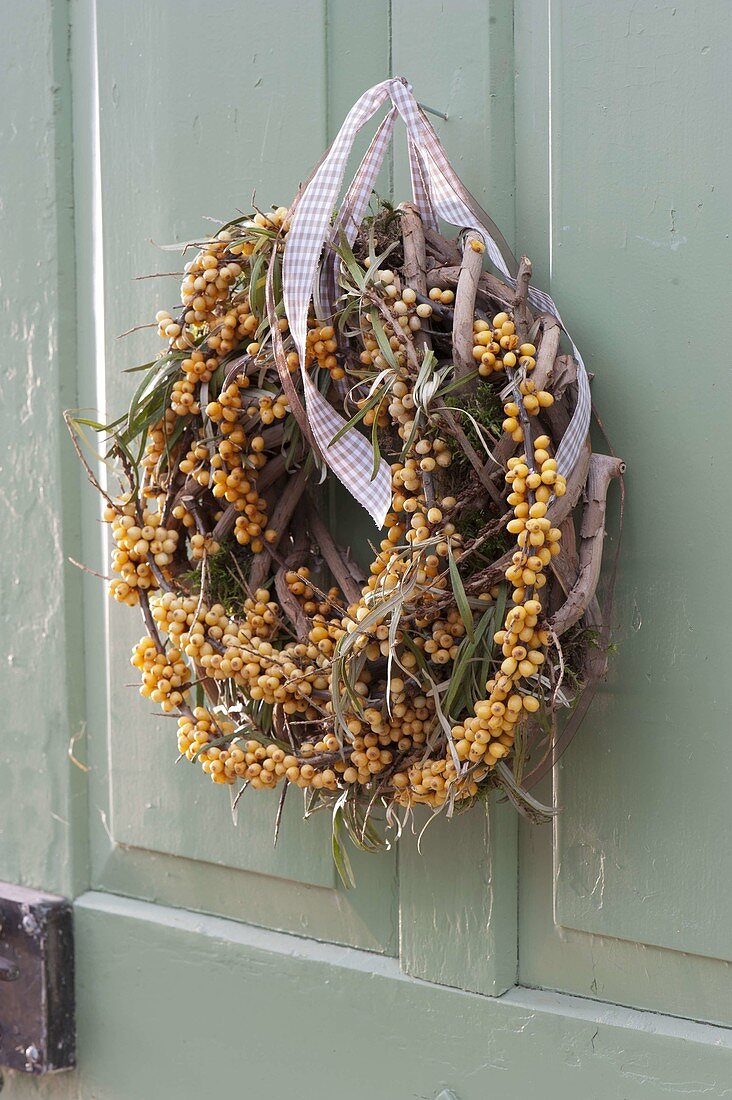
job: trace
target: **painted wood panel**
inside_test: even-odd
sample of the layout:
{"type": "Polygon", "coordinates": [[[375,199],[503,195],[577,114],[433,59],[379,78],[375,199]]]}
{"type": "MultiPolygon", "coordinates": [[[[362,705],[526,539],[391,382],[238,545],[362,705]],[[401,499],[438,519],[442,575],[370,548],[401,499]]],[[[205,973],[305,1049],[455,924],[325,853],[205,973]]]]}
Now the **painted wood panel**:
{"type": "Polygon", "coordinates": [[[448,822],[439,818],[429,823],[426,815],[417,815],[413,835],[404,836],[399,848],[400,960],[405,973],[434,982],[496,997],[515,985],[517,976],[517,824],[512,806],[494,804],[478,806],[448,822]]]}
{"type": "MultiPolygon", "coordinates": [[[[311,60],[307,71],[291,65],[290,38],[270,38],[270,49],[261,49],[269,21],[264,9],[232,4],[217,7],[217,19],[204,22],[197,44],[198,56],[212,60],[199,66],[184,65],[171,23],[195,21],[195,5],[100,4],[97,11],[105,303],[107,408],[122,406],[135,381],[121,374],[125,367],[155,355],[159,341],[147,330],[122,340],[117,337],[164,307],[174,307],[179,279],[133,281],[155,270],[180,270],[179,254],[159,251],[150,243],[168,244],[214,230],[204,215],[226,221],[234,209],[246,208],[256,187],[262,202],[287,200],[315,149],[325,138],[324,44],[321,0],[311,0],[291,15],[292,38],[311,60]],[[308,132],[293,115],[291,103],[296,91],[310,102],[314,127],[308,132]],[[233,70],[223,81],[218,74],[221,60],[233,70]]],[[[135,699],[122,673],[131,644],[142,632],[125,608],[110,608],[112,834],[119,843],[282,876],[325,886],[334,882],[328,846],[328,822],[316,818],[307,832],[298,827],[299,811],[293,800],[286,808],[281,846],[261,842],[273,828],[277,799],[245,799],[241,804],[239,829],[232,828],[229,801],[184,762],[173,772],[171,759],[174,724],[135,699]]]]}
{"type": "MultiPolygon", "coordinates": [[[[449,116],[446,120],[434,115],[429,116],[446,148],[454,168],[511,244],[514,233],[513,15],[512,0],[493,0],[477,5],[469,0],[455,0],[448,5],[439,0],[399,0],[392,9],[392,74],[405,77],[412,83],[417,100],[449,116]]],[[[405,144],[401,140],[395,152],[394,191],[400,202],[411,194],[405,144]]]]}
{"type": "Polygon", "coordinates": [[[234,1094],[307,1100],[326,1098],[413,1100],[422,1098],[480,1100],[490,1097],[580,1097],[595,1100],[653,1100],[676,1095],[700,1095],[716,1100],[728,1096],[732,1056],[729,1032],[556,995],[517,991],[499,999],[474,996],[401,976],[394,962],[357,951],[316,945],[211,918],[201,918],[131,901],[90,894],[80,902],[76,922],[81,934],[80,987],[84,994],[80,1031],[83,1066],[80,1096],[116,1100],[147,1096],[185,1100],[234,1094]],[[215,1038],[191,1041],[189,1032],[203,1021],[215,1021],[215,1038]],[[156,1020],[155,1043],[149,1043],[150,1016],[156,1020]],[[131,954],[140,962],[136,970],[128,965],[131,954]]]}
{"type": "MultiPolygon", "coordinates": [[[[240,811],[253,844],[247,848],[228,820],[228,806],[194,774],[163,778],[147,764],[145,748],[156,733],[159,719],[142,715],[124,736],[116,727],[116,715],[125,715],[128,697],[113,687],[111,699],[111,809],[107,827],[115,844],[99,832],[99,881],[114,889],[155,890],[154,896],[191,898],[205,891],[208,908],[281,927],[298,928],[297,917],[287,913],[287,899],[296,887],[276,885],[277,877],[329,888],[334,882],[324,839],[325,821],[314,839],[300,830],[287,835],[285,822],[279,850],[273,854],[262,838],[270,836],[273,807],[266,799],[245,803],[240,811]],[[274,894],[271,907],[254,904],[265,873],[268,877],[265,899],[274,894]],[[191,886],[173,856],[195,861],[191,886]],[[226,867],[260,872],[257,881],[235,875],[226,867]],[[236,904],[244,892],[247,900],[241,911],[236,904]],[[206,831],[195,826],[204,816],[206,831]],[[223,888],[228,873],[231,889],[223,888]]],[[[495,826],[504,838],[500,859],[488,855],[488,821],[454,824],[445,830],[439,850],[432,850],[436,872],[432,888],[421,889],[422,859],[403,855],[402,960],[411,973],[492,993],[505,991],[515,978],[515,821],[498,817],[495,826]],[[452,847],[478,851],[478,874],[466,863],[457,893],[470,900],[471,951],[466,956],[450,936],[439,964],[430,948],[430,925],[445,902],[433,888],[447,889],[454,898],[452,847]]],[[[120,195],[102,185],[102,234],[105,256],[116,255],[126,224],[140,221],[147,187],[154,193],[149,206],[162,229],[155,231],[157,240],[189,235],[180,223],[188,211],[195,218],[200,205],[200,183],[194,180],[177,190],[173,206],[160,198],[179,186],[173,148],[156,146],[154,120],[169,114],[177,101],[194,109],[186,72],[163,54],[159,72],[151,71],[144,51],[121,70],[119,43],[134,44],[141,27],[153,37],[163,16],[157,11],[140,24],[134,12],[99,8],[100,163],[110,182],[118,177],[121,164],[136,159],[146,185],[120,195]],[[123,113],[141,85],[152,103],[145,133],[139,141],[138,122],[123,113]]],[[[499,19],[487,10],[482,21],[482,44],[491,63],[486,72],[482,52],[474,64],[455,68],[450,86],[434,86],[424,98],[436,104],[448,97],[453,120],[446,139],[456,162],[468,164],[475,152],[473,126],[483,110],[491,117],[494,142],[505,140],[505,121],[512,119],[510,65],[511,24],[506,5],[498,5],[499,19]]],[[[348,18],[344,4],[329,7],[325,38],[327,76],[325,106],[331,134],[359,92],[386,73],[375,71],[388,60],[388,12],[386,4],[348,18]],[[353,49],[359,19],[370,34],[368,51],[353,49]]],[[[357,861],[362,887],[348,906],[348,918],[336,938],[392,949],[389,922],[393,920],[394,857],[357,861]]],[[[113,328],[127,329],[133,318],[120,316],[121,309],[143,309],[146,285],[124,298],[119,269],[105,262],[105,320],[108,394],[114,391],[114,366],[122,361],[113,328]]],[[[324,114],[319,81],[317,11],[301,12],[307,26],[310,73],[298,96],[312,95],[313,110],[324,114]]],[[[491,179],[509,218],[512,205],[511,159],[501,155],[492,161],[491,179]]],[[[112,607],[112,662],[120,662],[137,633],[112,607]]],[[[305,926],[310,936],[333,936],[329,901],[321,910],[322,928],[314,918],[318,907],[310,893],[305,926]]],[[[192,126],[192,164],[203,153],[199,130],[212,137],[218,124],[212,116],[192,126]]],[[[401,43],[404,55],[392,60],[408,76],[419,60],[405,49],[409,40],[397,26],[391,41],[401,43]]],[[[279,147],[268,151],[271,163],[295,164],[300,154],[289,147],[285,134],[279,147]]],[[[440,25],[456,41],[469,13],[463,9],[440,25]]],[[[126,278],[149,251],[138,244],[128,252],[126,278]]],[[[244,171],[247,144],[228,167],[229,183],[244,171]]],[[[363,517],[348,517],[339,500],[337,511],[353,531],[364,530],[363,517]]],[[[472,184],[484,202],[489,187],[483,176],[472,184]]],[[[261,88],[261,69],[256,69],[245,79],[261,88]]],[[[249,144],[257,145],[250,128],[263,124],[256,117],[250,121],[249,144]]],[[[146,336],[135,334],[130,339],[140,345],[146,336]]],[[[381,181],[389,185],[389,165],[381,181]]],[[[205,96],[202,111],[212,110],[205,96]]],[[[298,808],[287,808],[295,820],[298,808]]]]}
{"type": "Polygon", "coordinates": [[[86,883],[85,774],[70,761],[67,750],[73,737],[82,756],[84,655],[81,644],[81,574],[66,558],[80,558],[78,467],[61,418],[61,408],[76,404],[75,289],[71,155],[71,103],[68,18],[65,8],[37,0],[12,11],[12,35],[5,34],[0,53],[0,251],[4,259],[0,281],[0,328],[2,335],[0,470],[0,603],[3,631],[0,685],[3,713],[0,747],[0,875],[2,879],[66,894],[84,888],[86,883]]]}
{"type": "Polygon", "coordinates": [[[548,6],[519,0],[516,20],[518,222],[546,272],[566,322],[596,375],[593,387],[608,433],[629,467],[624,549],[614,614],[618,647],[608,681],[558,772],[556,798],[562,809],[553,839],[526,827],[521,848],[520,980],[703,1016],[728,1019],[729,973],[717,959],[730,959],[730,856],[729,745],[726,697],[726,619],[720,611],[719,549],[730,537],[717,472],[724,467],[726,428],[732,408],[728,377],[715,334],[728,303],[729,236],[723,228],[728,220],[732,162],[720,130],[732,107],[725,43],[732,29],[732,11],[724,2],[697,7],[667,3],[573,4],[555,0],[548,6]],[[539,106],[550,89],[550,112],[539,106]]]}
{"type": "MultiPolygon", "coordinates": [[[[80,199],[96,223],[97,248],[83,247],[86,267],[96,268],[96,288],[103,306],[103,376],[86,363],[83,384],[88,403],[96,385],[110,410],[121,405],[130,386],[120,371],[156,352],[155,336],[144,330],[119,341],[117,335],[175,300],[177,279],[136,281],[136,276],[181,266],[175,253],[162,252],[152,244],[186,239],[213,228],[201,215],[222,219],[249,203],[256,184],[261,201],[287,201],[323,149],[329,112],[336,118],[349,94],[382,77],[388,46],[384,16],[381,35],[331,87],[326,52],[339,53],[344,29],[331,19],[326,30],[325,5],[314,0],[293,11],[287,36],[271,36],[271,15],[253,5],[223,4],[201,28],[196,51],[212,63],[185,61],[169,27],[196,23],[195,5],[79,5],[77,65],[82,72],[90,51],[98,64],[98,112],[90,86],[83,82],[76,107],[79,130],[98,127],[100,150],[82,146],[90,172],[99,174],[97,197],[87,181],[80,186],[80,199]],[[302,126],[303,104],[312,125],[302,126]],[[232,57],[230,71],[219,63],[232,57]]],[[[174,733],[170,721],[153,713],[124,682],[130,647],[142,631],[125,609],[104,606],[100,591],[93,591],[90,631],[102,647],[90,653],[90,713],[94,715],[91,823],[95,838],[95,881],[107,888],[138,892],[299,931],[389,951],[394,950],[395,857],[357,862],[361,889],[345,897],[331,862],[328,821],[317,816],[303,828],[296,800],[290,799],[276,850],[271,841],[277,799],[245,797],[239,805],[239,826],[233,827],[228,798],[193,769],[174,765],[174,733]],[[108,618],[107,639],[99,637],[99,615],[108,618]]]]}
{"type": "MultiPolygon", "coordinates": [[[[440,818],[428,825],[418,850],[416,836],[403,839],[399,853],[400,905],[400,952],[403,969],[418,977],[490,995],[501,994],[516,981],[516,852],[518,823],[507,807],[493,805],[487,813],[479,809],[450,821],[440,818]]],[[[401,1],[392,8],[392,72],[409,80],[419,101],[449,117],[430,116],[459,175],[511,241],[514,227],[512,4],[499,0],[477,6],[463,1],[446,5],[434,0],[416,3],[401,1]]],[[[401,202],[411,197],[406,149],[401,135],[395,144],[394,199],[401,202]]],[[[414,830],[419,833],[425,821],[419,818],[414,830]]],[[[445,227],[452,237],[457,230],[445,227]]]]}
{"type": "MultiPolygon", "coordinates": [[[[722,432],[728,411],[715,346],[705,334],[699,363],[689,307],[701,283],[712,312],[722,316],[721,274],[726,258],[723,196],[729,192],[729,155],[714,141],[730,101],[717,46],[729,29],[729,8],[712,3],[706,22],[668,4],[572,5],[523,0],[516,2],[516,195],[513,186],[512,5],[377,4],[355,13],[342,3],[300,5],[292,14],[290,40],[268,35],[267,15],[246,5],[218,3],[215,18],[198,27],[201,58],[229,58],[221,43],[247,59],[224,76],[225,162],[213,155],[221,136],[218,90],[178,47],[170,4],[98,4],[99,107],[93,103],[94,5],[74,0],[75,134],[81,400],[95,392],[94,326],[104,322],[108,399],[119,403],[119,368],[145,355],[150,334],[115,338],[148,310],[150,284],[132,281],[164,260],[147,241],[179,239],[201,229],[202,194],[211,199],[210,215],[224,216],[260,178],[260,193],[290,194],[361,89],[392,71],[411,77],[420,100],[449,114],[437,127],[466,182],[552,288],[597,373],[596,387],[615,443],[631,463],[626,560],[618,607],[621,647],[613,678],[562,767],[557,794],[565,810],[554,843],[550,831],[522,830],[520,980],[704,1018],[724,1019],[728,973],[714,957],[728,954],[725,894],[717,838],[728,825],[722,769],[721,631],[710,640],[708,587],[695,570],[717,568],[715,540],[691,561],[691,533],[717,512],[718,495],[695,441],[722,432]],[[663,361],[669,385],[659,389],[643,366],[652,355],[663,361]],[[647,551],[649,525],[664,554],[662,569],[647,551]],[[672,523],[679,488],[685,491],[685,525],[672,523]],[[99,124],[101,177],[94,181],[94,129],[99,124]],[[95,288],[103,291],[104,316],[88,309],[95,288]],[[684,89],[674,66],[680,41],[684,43],[684,89]],[[701,410],[663,432],[680,408],[701,410]],[[283,104],[299,104],[292,122],[283,104]]],[[[107,696],[108,672],[99,588],[87,579],[88,730],[94,881],[100,887],[390,953],[395,952],[396,880],[394,858],[356,861],[361,888],[349,898],[336,888],[319,839],[269,853],[260,841],[270,833],[272,808],[262,801],[235,832],[224,800],[195,775],[162,775],[145,760],[163,753],[158,721],[149,722],[133,690],[107,696]],[[216,846],[185,817],[190,805],[216,836],[216,846]],[[258,840],[246,847],[247,826],[258,840]]],[[[494,993],[512,984],[513,864],[508,824],[499,862],[490,857],[486,821],[440,822],[424,835],[431,873],[407,843],[400,860],[401,944],[405,968],[422,977],[494,993]],[[443,913],[460,932],[434,943],[443,913]],[[466,922],[454,905],[465,900],[466,922]]],[[[112,619],[115,667],[122,667],[137,631],[112,619]]],[[[395,164],[395,198],[407,194],[404,157],[395,164]]],[[[65,63],[63,19],[54,56],[60,73],[65,63]]],[[[63,786],[53,813],[62,818],[69,803],[63,786]]],[[[70,627],[70,661],[79,661],[70,627]]]]}

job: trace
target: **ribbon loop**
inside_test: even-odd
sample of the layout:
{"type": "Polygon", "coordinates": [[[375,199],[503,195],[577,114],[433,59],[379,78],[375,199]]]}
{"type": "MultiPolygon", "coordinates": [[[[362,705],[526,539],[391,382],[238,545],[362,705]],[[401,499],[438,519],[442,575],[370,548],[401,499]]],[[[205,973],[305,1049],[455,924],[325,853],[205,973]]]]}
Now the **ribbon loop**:
{"type": "MultiPolygon", "coordinates": [[[[367,509],[379,528],[391,506],[391,470],[382,459],[372,480],[369,476],[373,460],[372,447],[355,427],[333,441],[346,422],[314,386],[305,366],[308,312],[315,294],[323,317],[332,313],[336,297],[337,256],[329,253],[317,279],[318,265],[325,246],[336,241],[341,230],[352,244],[366,211],[375,182],[392,135],[397,112],[405,122],[414,203],[426,226],[436,229],[438,216],[458,229],[471,229],[483,238],[490,260],[510,285],[515,286],[516,260],[500,231],[462,183],[453,168],[433,126],[419,106],[405,78],[393,78],[377,84],[362,95],[347,116],[329,150],[304,188],[294,211],[283,259],[283,290],[285,310],[299,357],[308,421],[324,460],[355,498],[367,509]],[[388,98],[393,106],[380,125],[354,177],[332,228],[331,220],[355,137],[388,98]]],[[[591,403],[588,378],[581,355],[572,341],[573,351],[578,364],[576,408],[556,455],[558,470],[566,477],[574,467],[589,428],[591,403]]],[[[529,299],[538,308],[555,316],[564,329],[557,307],[549,295],[530,286],[529,299]]]]}

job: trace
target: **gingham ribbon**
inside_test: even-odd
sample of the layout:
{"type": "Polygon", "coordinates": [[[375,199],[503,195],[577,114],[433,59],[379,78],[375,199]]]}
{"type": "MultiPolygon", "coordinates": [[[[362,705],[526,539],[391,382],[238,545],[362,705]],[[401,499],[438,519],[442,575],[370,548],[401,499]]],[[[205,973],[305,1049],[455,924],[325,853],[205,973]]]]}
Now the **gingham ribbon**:
{"type": "MultiPolygon", "coordinates": [[[[425,225],[435,228],[438,216],[459,229],[470,229],[481,235],[492,263],[513,286],[516,262],[500,232],[463,185],[450,164],[436,132],[414,98],[410,85],[403,78],[392,78],[366,91],[351,109],[331,147],[303,191],[292,219],[283,261],[283,291],[285,310],[300,360],[307,414],[313,435],[327,464],[381,528],[391,505],[391,474],[389,465],[382,460],[373,479],[368,479],[373,460],[372,447],[354,427],[333,444],[332,440],[346,422],[318,391],[304,367],[309,306],[315,292],[321,317],[331,313],[335,296],[335,269],[332,255],[327,258],[315,287],[319,261],[325,244],[336,239],[340,230],[352,242],[369,203],[373,186],[391,137],[397,112],[406,125],[414,203],[425,225]],[[389,97],[394,106],[380,126],[354,178],[332,231],[330,224],[355,136],[389,97]]],[[[556,454],[558,470],[567,477],[577,461],[589,427],[591,408],[589,382],[581,355],[572,342],[573,351],[578,364],[576,409],[556,454]]],[[[529,299],[535,307],[556,317],[563,328],[561,317],[550,295],[530,286],[529,299]]]]}
{"type": "MultiPolygon", "coordinates": [[[[378,128],[367,151],[362,160],[335,219],[330,239],[331,244],[337,244],[341,232],[349,244],[353,243],[366,212],[387,149],[392,139],[397,110],[393,106],[378,128]]],[[[336,297],[337,269],[340,261],[337,253],[333,249],[328,260],[321,265],[320,288],[320,298],[316,305],[316,312],[319,317],[327,317],[333,309],[336,297]]]]}

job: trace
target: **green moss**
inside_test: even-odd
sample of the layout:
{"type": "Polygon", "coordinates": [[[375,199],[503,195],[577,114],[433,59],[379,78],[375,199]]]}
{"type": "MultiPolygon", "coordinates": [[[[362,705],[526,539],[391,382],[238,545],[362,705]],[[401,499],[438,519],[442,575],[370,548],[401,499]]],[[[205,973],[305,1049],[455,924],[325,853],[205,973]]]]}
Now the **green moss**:
{"type": "Polygon", "coordinates": [[[378,255],[391,245],[396,244],[384,266],[391,268],[400,268],[404,263],[401,230],[401,219],[399,213],[391,204],[374,193],[372,197],[372,211],[375,206],[375,212],[369,213],[364,219],[353,246],[353,252],[356,259],[363,264],[369,254],[371,242],[378,255]]]}
{"type": "MultiPolygon", "coordinates": [[[[208,558],[206,569],[206,589],[207,599],[212,603],[220,603],[228,615],[235,616],[241,613],[246,594],[242,582],[242,578],[247,578],[250,572],[253,555],[247,548],[242,546],[232,537],[224,542],[217,553],[208,558]]],[[[197,569],[181,574],[179,579],[195,593],[200,592],[201,570],[200,565],[197,569]]]]}
{"type": "MultiPolygon", "coordinates": [[[[452,408],[465,410],[471,414],[477,422],[496,436],[502,433],[502,423],[504,416],[502,403],[500,397],[500,390],[502,383],[498,384],[488,379],[478,379],[475,389],[467,395],[450,395],[445,399],[445,404],[452,408]]],[[[462,427],[470,439],[479,443],[476,430],[466,416],[462,427]]]]}
{"type": "Polygon", "coordinates": [[[562,655],[564,663],[564,677],[573,690],[577,691],[581,690],[584,684],[588,649],[597,648],[601,645],[601,637],[600,632],[597,628],[584,626],[579,622],[567,630],[561,638],[562,655]]]}
{"type": "MultiPolygon", "coordinates": [[[[457,530],[463,537],[465,541],[478,537],[490,518],[483,509],[476,509],[467,511],[455,519],[455,525],[457,530]]],[[[504,529],[485,541],[475,554],[489,562],[497,560],[515,545],[514,538],[509,534],[504,529]]]]}
{"type": "MultiPolygon", "coordinates": [[[[473,421],[482,427],[496,439],[502,434],[503,408],[499,394],[500,386],[489,380],[479,379],[476,388],[468,395],[448,395],[445,399],[445,405],[458,411],[458,420],[468,440],[479,455],[485,454],[485,448],[473,421]],[[459,415],[460,410],[471,415],[459,415]]],[[[450,468],[453,482],[457,486],[471,467],[466,455],[457,446],[453,451],[453,462],[450,468]]]]}

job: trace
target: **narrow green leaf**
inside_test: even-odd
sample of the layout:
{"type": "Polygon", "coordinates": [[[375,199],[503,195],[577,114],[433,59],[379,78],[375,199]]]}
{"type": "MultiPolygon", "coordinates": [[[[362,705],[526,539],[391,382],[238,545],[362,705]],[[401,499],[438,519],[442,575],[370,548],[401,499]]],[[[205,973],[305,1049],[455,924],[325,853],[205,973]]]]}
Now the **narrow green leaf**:
{"type": "Polygon", "coordinates": [[[357,287],[362,291],[365,289],[365,272],[358,263],[352,250],[342,229],[339,229],[339,243],[336,249],[347,269],[357,287]]]}
{"type": "Polygon", "coordinates": [[[495,767],[495,776],[498,783],[509,799],[521,813],[537,824],[550,823],[559,811],[555,808],[542,803],[517,783],[512,771],[503,760],[499,760],[495,767]]]}
{"type": "Polygon", "coordinates": [[[136,373],[148,370],[158,361],[154,360],[135,367],[127,368],[121,372],[124,374],[131,373],[136,373]]]}
{"type": "Polygon", "coordinates": [[[372,426],[371,436],[373,459],[370,480],[372,481],[377,477],[381,462],[381,454],[378,441],[378,415],[379,407],[377,407],[372,426]]]}
{"type": "Polygon", "coordinates": [[[368,411],[376,406],[383,398],[382,393],[376,393],[366,400],[365,405],[356,412],[339,430],[334,436],[328,445],[329,447],[336,443],[344,434],[363,419],[368,411]]]}
{"type": "Polygon", "coordinates": [[[334,863],[340,878],[345,888],[350,889],[354,888],[356,884],[349,856],[341,839],[342,811],[342,806],[338,802],[333,810],[331,839],[332,843],[332,854],[334,863]]]}
{"type": "Polygon", "coordinates": [[[451,545],[448,548],[449,568],[450,578],[458,609],[470,640],[475,642],[475,634],[472,614],[454,556],[451,545]]]}
{"type": "Polygon", "coordinates": [[[249,303],[253,314],[259,319],[263,318],[266,314],[265,303],[265,287],[266,279],[262,277],[262,273],[265,263],[265,256],[263,252],[259,252],[253,260],[251,267],[251,272],[249,292],[249,303]]]}
{"type": "Polygon", "coordinates": [[[372,307],[369,311],[369,316],[375,336],[381,352],[387,362],[395,371],[399,372],[399,367],[388,339],[380,317],[375,307],[372,307]]]}
{"type": "Polygon", "coordinates": [[[397,247],[399,242],[394,240],[382,253],[377,256],[370,253],[371,262],[365,276],[364,283],[366,287],[375,283],[382,268],[383,262],[397,247]]]}
{"type": "Polygon", "coordinates": [[[127,418],[124,415],[107,424],[84,417],[71,417],[70,421],[73,425],[77,425],[89,427],[98,432],[111,432],[127,418]]]}
{"type": "Polygon", "coordinates": [[[441,398],[464,386],[475,378],[479,376],[479,372],[476,370],[463,377],[462,377],[451,382],[443,387],[440,387],[435,396],[441,398]]]}

